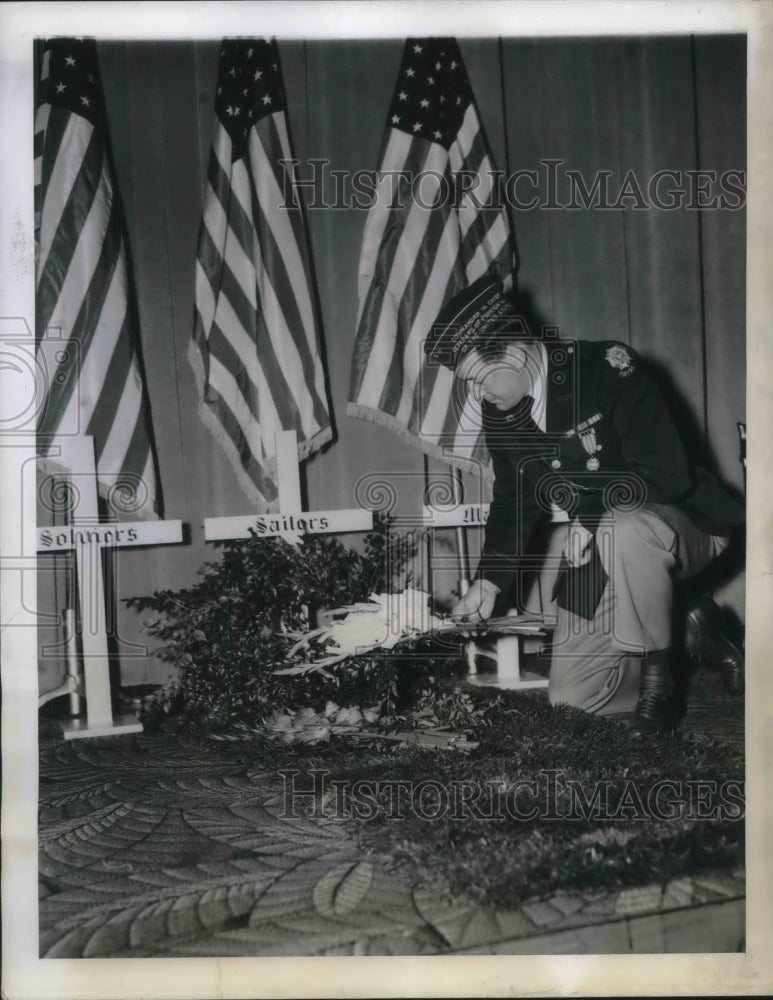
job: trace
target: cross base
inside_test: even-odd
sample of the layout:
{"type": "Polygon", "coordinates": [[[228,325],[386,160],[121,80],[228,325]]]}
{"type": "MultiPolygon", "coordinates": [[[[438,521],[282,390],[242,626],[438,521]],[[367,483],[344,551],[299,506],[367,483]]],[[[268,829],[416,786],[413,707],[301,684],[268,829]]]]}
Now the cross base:
{"type": "Polygon", "coordinates": [[[487,672],[467,676],[467,683],[476,687],[492,687],[498,690],[515,690],[544,689],[548,687],[548,680],[527,674],[516,680],[503,680],[497,672],[487,672]]]}
{"type": "Polygon", "coordinates": [[[99,723],[85,719],[76,719],[61,723],[65,741],[82,738],[93,738],[143,732],[143,726],[136,717],[129,715],[122,715],[109,720],[99,723]]]}
{"type": "Polygon", "coordinates": [[[496,661],[496,670],[479,672],[476,667],[475,658],[477,649],[474,641],[469,643],[466,650],[468,664],[470,669],[467,680],[471,685],[479,687],[494,687],[500,690],[523,690],[548,688],[548,679],[531,674],[522,675],[520,665],[524,635],[512,634],[501,636],[496,640],[495,655],[486,657],[496,661]]]}

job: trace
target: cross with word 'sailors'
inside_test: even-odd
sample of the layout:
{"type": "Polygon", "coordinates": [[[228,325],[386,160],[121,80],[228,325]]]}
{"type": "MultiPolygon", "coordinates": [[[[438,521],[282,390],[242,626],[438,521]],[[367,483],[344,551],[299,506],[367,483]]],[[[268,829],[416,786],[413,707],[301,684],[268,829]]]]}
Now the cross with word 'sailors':
{"type": "Polygon", "coordinates": [[[303,512],[302,508],[296,430],[284,430],[276,432],[277,479],[280,511],[269,514],[256,514],[205,518],[205,541],[248,539],[252,530],[261,537],[281,537],[296,545],[303,533],[318,534],[370,531],[373,526],[373,514],[371,510],[360,508],[303,512]]]}

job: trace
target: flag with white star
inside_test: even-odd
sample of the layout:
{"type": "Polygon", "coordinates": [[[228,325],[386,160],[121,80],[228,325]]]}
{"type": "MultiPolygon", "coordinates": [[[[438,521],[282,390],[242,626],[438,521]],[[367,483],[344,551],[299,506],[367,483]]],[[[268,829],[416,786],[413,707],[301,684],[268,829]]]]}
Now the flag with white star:
{"type": "Polygon", "coordinates": [[[408,39],[389,110],[374,200],[367,217],[360,256],[358,326],[353,356],[348,414],[388,426],[409,443],[460,468],[477,473],[490,462],[481,430],[479,402],[446,368],[424,366],[423,343],[444,302],[485,273],[498,274],[509,288],[516,263],[508,216],[499,195],[497,177],[458,43],[454,38],[408,39]]]}
{"type": "Polygon", "coordinates": [[[57,466],[58,437],[84,434],[93,436],[99,490],[115,518],[152,517],[160,512],[150,411],[142,374],[136,309],[128,272],[125,230],[120,202],[112,174],[95,40],[78,38],[53,38],[43,43],[34,137],[36,255],[36,336],[39,366],[47,373],[41,385],[44,396],[38,418],[38,448],[50,465],[57,466]]]}
{"type": "Polygon", "coordinates": [[[325,443],[332,435],[320,343],[321,338],[307,232],[293,170],[286,115],[287,108],[277,42],[260,39],[227,39],[222,42],[215,102],[215,130],[209,162],[197,257],[195,318],[190,357],[202,395],[201,415],[225,450],[248,496],[260,510],[277,504],[275,433],[279,430],[296,430],[300,460],[325,443]]]}

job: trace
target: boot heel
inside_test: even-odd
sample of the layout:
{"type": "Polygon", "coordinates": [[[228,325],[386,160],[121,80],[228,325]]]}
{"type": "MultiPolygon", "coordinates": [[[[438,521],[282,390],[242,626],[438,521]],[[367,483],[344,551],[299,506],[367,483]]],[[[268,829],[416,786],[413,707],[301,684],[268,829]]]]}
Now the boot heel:
{"type": "Polygon", "coordinates": [[[630,735],[639,737],[657,733],[673,732],[681,721],[677,707],[674,685],[670,663],[670,651],[665,650],[649,654],[642,663],[640,679],[640,690],[634,715],[626,724],[630,735]]]}

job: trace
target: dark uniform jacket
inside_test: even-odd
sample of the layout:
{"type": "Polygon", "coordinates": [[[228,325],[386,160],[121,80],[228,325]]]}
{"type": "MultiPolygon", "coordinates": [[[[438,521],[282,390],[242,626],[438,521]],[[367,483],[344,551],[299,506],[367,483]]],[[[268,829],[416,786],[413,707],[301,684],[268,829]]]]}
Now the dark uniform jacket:
{"type": "Polygon", "coordinates": [[[532,400],[528,395],[512,410],[503,412],[484,402],[482,407],[486,441],[493,460],[494,486],[478,575],[507,591],[516,573],[527,565],[527,550],[535,525],[551,516],[554,503],[594,533],[605,510],[634,510],[646,503],[674,504],[689,514],[695,523],[709,534],[727,536],[744,523],[744,506],[724,489],[706,469],[692,466],[658,387],[633,349],[619,342],[547,341],[546,434],[530,419],[532,400]]]}

